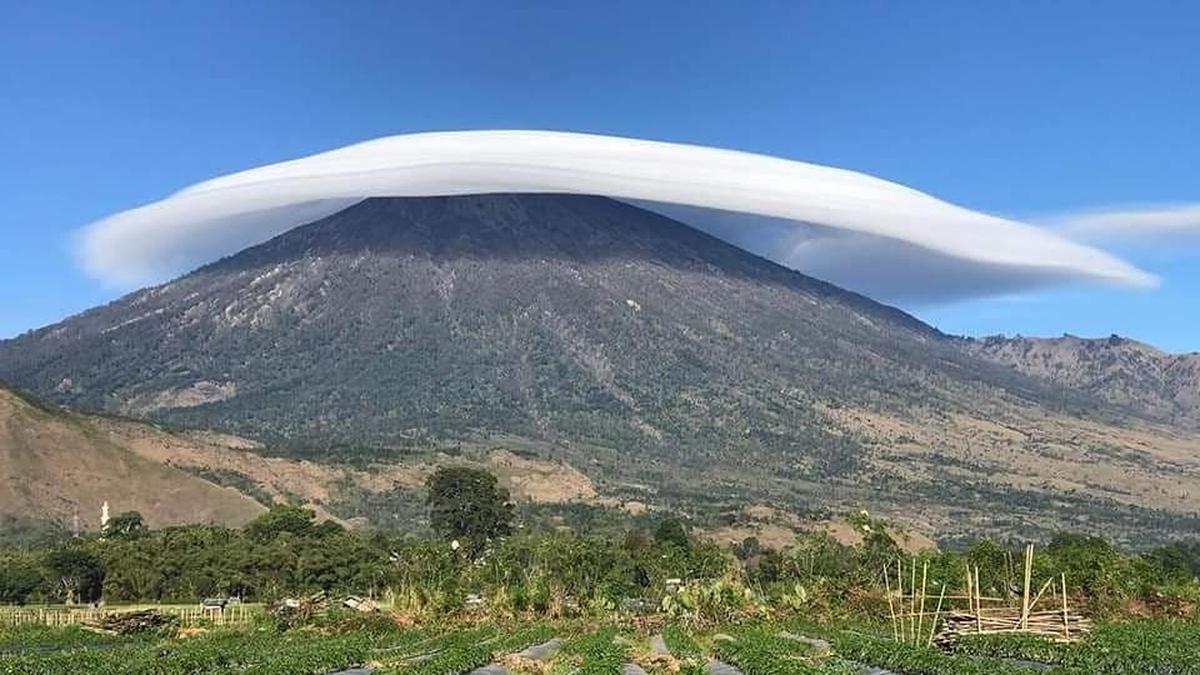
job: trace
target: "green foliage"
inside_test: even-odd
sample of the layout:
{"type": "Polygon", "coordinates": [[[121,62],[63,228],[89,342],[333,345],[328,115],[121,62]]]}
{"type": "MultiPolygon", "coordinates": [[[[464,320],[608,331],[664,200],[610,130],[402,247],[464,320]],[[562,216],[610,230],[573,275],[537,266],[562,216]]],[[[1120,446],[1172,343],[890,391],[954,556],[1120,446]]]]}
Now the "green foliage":
{"type": "Polygon", "coordinates": [[[712,625],[729,622],[752,614],[761,613],[759,599],[751,589],[735,576],[729,575],[713,580],[700,579],[688,581],[674,593],[665,595],[662,600],[661,609],[667,616],[693,626],[712,625]]]}
{"type": "Polygon", "coordinates": [[[570,641],[563,646],[561,655],[581,662],[581,666],[575,671],[576,675],[609,675],[620,672],[627,661],[629,646],[624,640],[616,627],[609,626],[570,641]]]}
{"type": "Polygon", "coordinates": [[[65,544],[72,537],[59,523],[19,518],[8,515],[0,515],[0,542],[8,546],[26,546],[47,547],[65,544]]]}
{"type": "Polygon", "coordinates": [[[306,536],[312,533],[315,527],[315,513],[311,510],[306,508],[281,504],[276,504],[245,526],[245,531],[248,537],[259,542],[267,542],[285,534],[300,537],[306,536]]]}
{"type": "Polygon", "coordinates": [[[1072,584],[1079,586],[1090,593],[1112,589],[1112,576],[1125,562],[1120,554],[1110,543],[1099,537],[1066,532],[1055,535],[1045,552],[1052,558],[1055,567],[1066,573],[1072,584]]]}
{"type": "Polygon", "coordinates": [[[685,523],[678,517],[670,516],[665,518],[660,522],[655,530],[655,540],[661,544],[666,544],[680,548],[685,549],[689,547],[691,543],[685,523]]]}
{"type": "Polygon", "coordinates": [[[682,661],[689,663],[698,664],[702,662],[705,656],[703,649],[680,624],[672,622],[665,625],[662,631],[663,640],[673,656],[682,661]]]}
{"type": "Polygon", "coordinates": [[[118,538],[125,538],[137,536],[146,530],[142,515],[136,511],[127,511],[111,518],[103,528],[102,533],[105,537],[118,538]]]}
{"type": "Polygon", "coordinates": [[[25,604],[31,596],[45,585],[46,581],[43,567],[34,555],[21,551],[0,552],[0,604],[25,604]]]}
{"type": "Polygon", "coordinates": [[[72,546],[53,551],[47,557],[44,564],[49,573],[55,581],[64,601],[69,604],[75,602],[94,602],[100,598],[106,573],[104,566],[98,558],[82,548],[72,546]]]}
{"type": "Polygon", "coordinates": [[[1052,671],[1053,675],[1123,675],[1137,673],[1160,675],[1194,675],[1200,672],[1200,624],[1162,621],[1139,621],[1130,623],[1113,623],[1100,626],[1083,642],[1066,651],[1059,666],[1052,671]]]}
{"type": "Polygon", "coordinates": [[[911,644],[854,632],[845,631],[833,635],[833,645],[836,653],[849,660],[912,675],[1028,675],[1027,671],[999,660],[963,655],[948,655],[934,648],[911,644]]]}
{"type": "Polygon", "coordinates": [[[1200,578],[1200,541],[1173,542],[1150,551],[1145,557],[1147,561],[1156,566],[1164,577],[1179,581],[1190,581],[1200,578]]]}
{"type": "Polygon", "coordinates": [[[492,629],[468,630],[452,634],[445,639],[426,645],[419,660],[402,661],[386,668],[384,672],[396,671],[410,675],[461,675],[491,662],[500,656],[521,650],[529,646],[548,640],[555,636],[555,629],[544,623],[518,629],[503,635],[492,629]]]}
{"type": "Polygon", "coordinates": [[[473,553],[478,553],[488,541],[510,533],[513,513],[507,490],[499,486],[496,477],[485,470],[462,466],[438,468],[427,480],[428,496],[427,500],[432,528],[444,538],[459,541],[473,553]]]}
{"type": "Polygon", "coordinates": [[[1024,633],[1002,634],[972,634],[968,633],[958,638],[954,645],[954,653],[1001,659],[1011,659],[1050,664],[1061,662],[1069,649],[1067,645],[1036,635],[1024,633]]]}
{"type": "Polygon", "coordinates": [[[736,666],[749,675],[816,675],[822,673],[853,673],[857,671],[848,666],[814,653],[809,645],[760,628],[737,629],[733,635],[718,635],[712,646],[720,658],[736,666]]]}
{"type": "Polygon", "coordinates": [[[223,630],[196,637],[165,641],[129,639],[89,642],[55,629],[61,637],[58,643],[43,642],[43,646],[54,647],[55,651],[38,649],[27,652],[0,653],[0,674],[37,673],[47,675],[75,675],[79,673],[102,675],[149,675],[180,674],[230,675],[239,674],[274,675],[317,675],[364,664],[377,652],[405,647],[413,643],[413,636],[405,633],[320,635],[301,631],[283,634],[270,630],[253,628],[249,630],[223,630]]]}

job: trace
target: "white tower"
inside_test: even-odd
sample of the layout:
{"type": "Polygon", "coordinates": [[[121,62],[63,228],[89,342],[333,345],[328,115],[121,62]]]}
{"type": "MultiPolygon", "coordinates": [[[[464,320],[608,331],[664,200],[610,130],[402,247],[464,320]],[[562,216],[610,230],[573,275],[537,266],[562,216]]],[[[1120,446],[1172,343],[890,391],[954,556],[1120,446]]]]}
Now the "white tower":
{"type": "Polygon", "coordinates": [[[101,531],[105,529],[110,519],[109,509],[109,505],[107,501],[104,501],[102,506],[100,519],[101,531]]]}

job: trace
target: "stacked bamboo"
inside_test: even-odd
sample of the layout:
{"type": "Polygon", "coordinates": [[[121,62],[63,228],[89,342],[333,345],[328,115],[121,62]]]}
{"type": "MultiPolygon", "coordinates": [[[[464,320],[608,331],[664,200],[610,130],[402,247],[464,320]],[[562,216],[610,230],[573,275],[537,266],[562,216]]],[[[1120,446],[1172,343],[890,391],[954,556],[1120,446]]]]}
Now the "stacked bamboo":
{"type": "Polygon", "coordinates": [[[982,614],[950,610],[942,619],[942,625],[932,643],[944,647],[950,647],[960,636],[974,634],[1026,633],[1040,636],[1057,641],[1075,641],[1091,630],[1091,621],[1077,612],[1070,611],[1065,615],[1058,609],[1031,612],[1023,618],[1021,608],[1017,607],[987,608],[982,614]]]}

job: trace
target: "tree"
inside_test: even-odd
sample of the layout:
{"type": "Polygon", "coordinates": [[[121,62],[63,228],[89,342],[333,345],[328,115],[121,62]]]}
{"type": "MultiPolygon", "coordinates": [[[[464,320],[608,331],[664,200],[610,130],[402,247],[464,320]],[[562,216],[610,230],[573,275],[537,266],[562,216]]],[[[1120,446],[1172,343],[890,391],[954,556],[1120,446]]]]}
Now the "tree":
{"type": "Polygon", "coordinates": [[[281,504],[275,504],[266,512],[262,514],[246,525],[245,530],[248,537],[256,541],[263,542],[270,541],[286,533],[295,536],[306,536],[312,534],[315,528],[315,512],[306,508],[281,504]]]}
{"type": "Polygon", "coordinates": [[[76,548],[65,548],[53,552],[47,557],[45,565],[61,592],[66,603],[71,604],[75,602],[94,602],[101,597],[106,570],[98,559],[86,551],[76,548]]]}
{"type": "Polygon", "coordinates": [[[137,511],[126,511],[110,519],[104,526],[102,533],[105,537],[114,538],[129,538],[143,533],[146,529],[142,515],[137,511]]]}
{"type": "Polygon", "coordinates": [[[28,600],[29,596],[42,587],[44,580],[43,574],[34,561],[26,555],[0,555],[0,603],[9,604],[23,604],[28,600]]]}
{"type": "Polygon", "coordinates": [[[734,547],[734,552],[737,557],[742,560],[753,558],[761,554],[763,550],[760,542],[754,535],[746,538],[738,545],[734,547]]]}
{"type": "Polygon", "coordinates": [[[686,527],[682,520],[673,516],[669,516],[660,522],[656,529],[654,537],[659,543],[677,547],[684,550],[690,548],[690,541],[686,527]]]}
{"type": "Polygon", "coordinates": [[[441,467],[427,481],[428,494],[427,503],[432,528],[444,538],[459,541],[473,553],[478,553],[490,539],[510,534],[514,507],[509,501],[509,493],[499,485],[495,476],[485,470],[467,467],[441,467]]]}

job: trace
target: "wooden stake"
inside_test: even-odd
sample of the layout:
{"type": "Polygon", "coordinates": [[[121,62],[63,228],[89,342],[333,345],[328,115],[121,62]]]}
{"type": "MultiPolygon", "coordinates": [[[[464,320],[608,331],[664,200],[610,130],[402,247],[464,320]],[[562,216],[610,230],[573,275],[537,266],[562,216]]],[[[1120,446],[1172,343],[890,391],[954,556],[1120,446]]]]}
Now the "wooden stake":
{"type": "Polygon", "coordinates": [[[1064,572],[1061,577],[1062,585],[1062,605],[1064,629],[1064,634],[1066,639],[1070,640],[1070,630],[1067,599],[1067,586],[1064,572]]]}
{"type": "Polygon", "coordinates": [[[946,586],[944,582],[941,585],[941,590],[936,610],[935,610],[931,624],[929,638],[926,646],[930,646],[932,645],[937,623],[945,596],[946,586]]]}
{"type": "Polygon", "coordinates": [[[914,635],[913,643],[916,644],[918,634],[923,636],[923,630],[924,610],[927,585],[928,561],[923,562],[922,577],[922,584],[920,598],[920,606],[918,616],[918,623],[916,631],[914,635]]]}
{"type": "Polygon", "coordinates": [[[898,636],[896,620],[896,615],[890,585],[890,577],[888,566],[885,562],[883,570],[885,582],[885,586],[889,608],[889,614],[891,618],[892,625],[893,639],[896,640],[898,636]]]}
{"type": "Polygon", "coordinates": [[[1020,624],[1022,629],[1027,628],[1028,620],[1032,569],[1033,551],[1033,545],[1029,544],[1026,549],[1023,591],[1022,600],[1022,612],[1020,624]]]}
{"type": "Polygon", "coordinates": [[[910,587],[911,591],[910,614],[910,639],[915,645],[916,639],[916,618],[915,614],[916,610],[916,558],[914,557],[912,561],[911,570],[911,580],[910,587]]]}
{"type": "Polygon", "coordinates": [[[976,596],[976,610],[975,614],[976,616],[977,632],[982,632],[982,608],[981,587],[979,577],[979,570],[978,566],[975,566],[974,573],[974,585],[976,596]]]}
{"type": "Polygon", "coordinates": [[[1045,591],[1057,580],[1052,577],[1045,582],[1031,602],[1030,605],[1030,612],[1032,612],[1040,600],[1045,591]]]}

